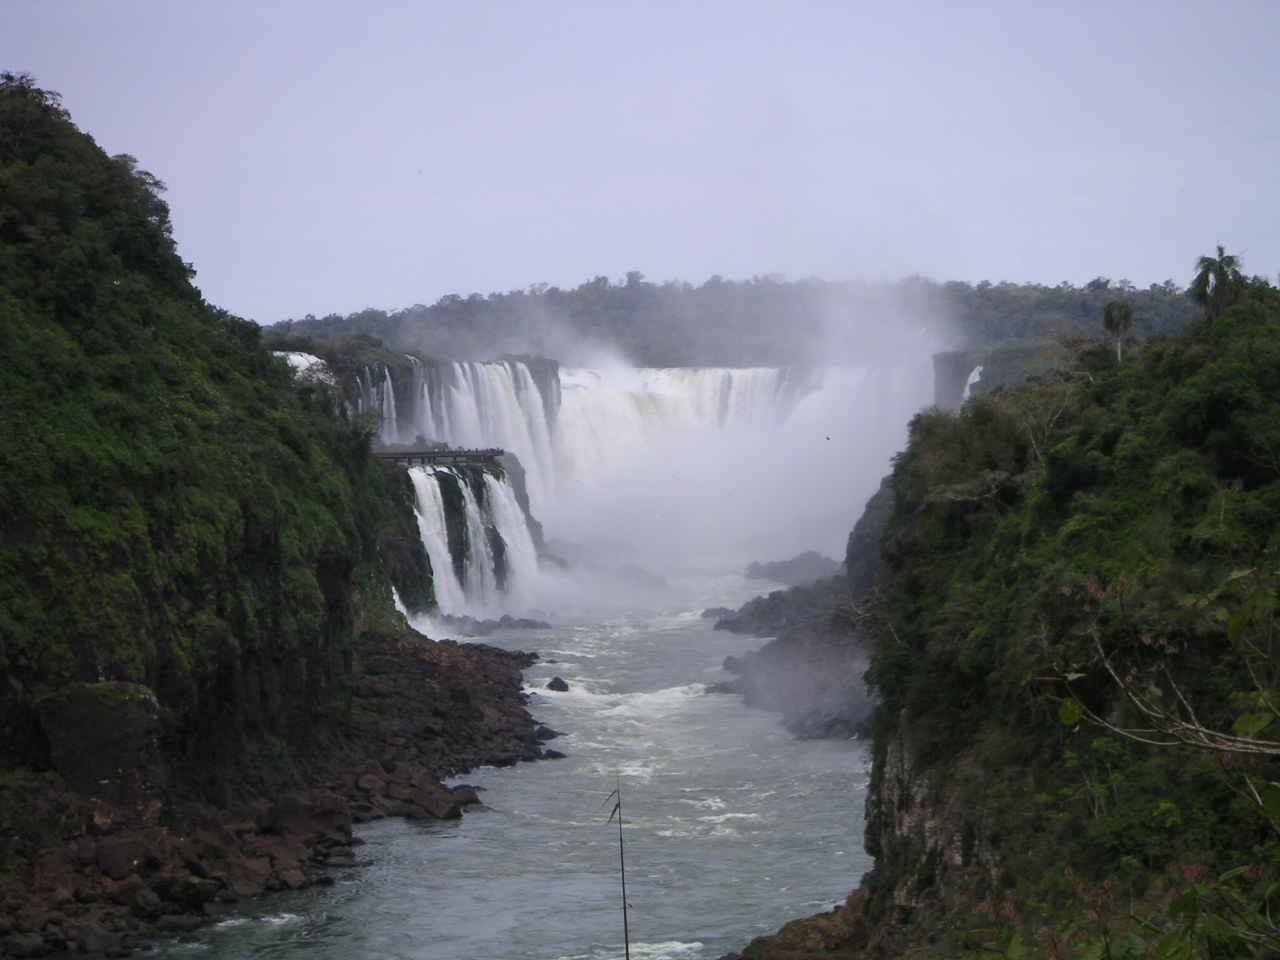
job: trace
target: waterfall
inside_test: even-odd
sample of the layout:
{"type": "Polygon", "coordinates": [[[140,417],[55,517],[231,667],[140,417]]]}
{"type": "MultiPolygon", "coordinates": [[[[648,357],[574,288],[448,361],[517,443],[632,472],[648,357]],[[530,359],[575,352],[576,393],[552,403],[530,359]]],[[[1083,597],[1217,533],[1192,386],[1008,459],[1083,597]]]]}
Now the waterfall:
{"type": "Polygon", "coordinates": [[[506,477],[484,468],[472,467],[414,466],[408,470],[414,488],[420,535],[431,563],[437,602],[442,613],[487,618],[499,616],[511,605],[526,602],[538,572],[538,560],[526,513],[518,504],[514,489],[506,477]]]}
{"type": "MultiPolygon", "coordinates": [[[[386,444],[440,442],[457,447],[501,447],[516,454],[524,468],[531,508],[551,537],[568,546],[590,544],[610,563],[664,564],[703,558],[784,559],[810,548],[841,556],[846,535],[905,440],[909,417],[929,401],[932,376],[928,363],[841,368],[806,373],[774,368],[640,368],[562,369],[551,361],[456,362],[408,358],[399,366],[366,368],[358,378],[361,409],[383,411],[380,439],[386,444]]],[[[534,597],[539,580],[534,542],[510,486],[487,477],[485,492],[442,470],[424,471],[445,493],[418,490],[425,542],[429,544],[442,611],[503,609],[519,613],[534,597]],[[448,529],[448,489],[465,490],[467,523],[448,529]]]]}
{"type": "Polygon", "coordinates": [[[500,447],[513,453],[524,467],[537,500],[549,494],[551,489],[538,486],[554,474],[552,428],[558,405],[557,384],[548,378],[539,378],[527,361],[459,362],[420,359],[409,355],[406,368],[364,367],[358,379],[359,409],[377,410],[381,416],[380,441],[385,444],[412,445],[421,440],[444,443],[457,447],[500,447]]]}
{"type": "Polygon", "coordinates": [[[961,398],[962,402],[970,398],[972,387],[979,383],[983,369],[983,365],[977,365],[970,373],[966,381],[961,398]]]}

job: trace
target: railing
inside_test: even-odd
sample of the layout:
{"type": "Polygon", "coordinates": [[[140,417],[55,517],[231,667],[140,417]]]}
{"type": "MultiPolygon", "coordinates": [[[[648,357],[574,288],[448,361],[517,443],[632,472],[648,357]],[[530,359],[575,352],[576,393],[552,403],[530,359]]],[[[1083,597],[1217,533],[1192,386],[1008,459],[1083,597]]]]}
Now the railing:
{"type": "Polygon", "coordinates": [[[413,451],[376,452],[375,456],[381,459],[393,461],[408,465],[495,465],[505,451],[499,448],[485,448],[483,449],[458,449],[413,451]]]}

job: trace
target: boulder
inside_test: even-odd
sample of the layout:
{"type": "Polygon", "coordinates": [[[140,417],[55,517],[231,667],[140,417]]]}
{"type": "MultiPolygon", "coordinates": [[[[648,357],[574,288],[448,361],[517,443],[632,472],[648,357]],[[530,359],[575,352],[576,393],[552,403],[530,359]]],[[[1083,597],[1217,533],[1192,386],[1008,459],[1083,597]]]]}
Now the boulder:
{"type": "Polygon", "coordinates": [[[167,790],[171,774],[162,759],[158,740],[160,709],[155,694],[143,685],[114,681],[94,683],[72,683],[35,702],[38,720],[49,742],[52,763],[71,788],[121,806],[137,805],[146,794],[167,790]]]}
{"type": "Polygon", "coordinates": [[[569,690],[569,685],[563,679],[556,675],[547,685],[547,689],[552,691],[561,692],[565,692],[569,690]]]}
{"type": "Polygon", "coordinates": [[[415,787],[410,801],[437,819],[458,819],[461,815],[461,803],[451,790],[440,783],[424,783],[415,787]]]}
{"type": "Polygon", "coordinates": [[[314,790],[309,792],[281,795],[266,811],[262,818],[263,830],[297,839],[309,846],[341,844],[350,844],[352,836],[352,817],[346,803],[335,794],[327,790],[314,790]]]}

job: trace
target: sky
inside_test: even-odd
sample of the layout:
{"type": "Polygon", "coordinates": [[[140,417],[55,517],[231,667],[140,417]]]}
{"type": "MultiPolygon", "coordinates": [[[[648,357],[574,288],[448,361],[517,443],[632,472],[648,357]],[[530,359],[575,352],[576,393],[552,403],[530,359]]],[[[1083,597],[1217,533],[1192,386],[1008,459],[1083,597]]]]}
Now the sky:
{"type": "Polygon", "coordinates": [[[1083,283],[1099,275],[1136,284],[1191,281],[1195,259],[1220,244],[1243,257],[1246,272],[1275,279],[1280,269],[1280,55],[1280,1],[934,2],[763,0],[417,0],[0,0],[0,69],[30,73],[109,154],[127,153],[167,184],[176,241],[207,301],[258,322],[433,303],[444,295],[503,292],[543,283],[564,287],[638,270],[653,282],[782,275],[789,279],[895,280],[915,273],[941,280],[1083,283]]]}

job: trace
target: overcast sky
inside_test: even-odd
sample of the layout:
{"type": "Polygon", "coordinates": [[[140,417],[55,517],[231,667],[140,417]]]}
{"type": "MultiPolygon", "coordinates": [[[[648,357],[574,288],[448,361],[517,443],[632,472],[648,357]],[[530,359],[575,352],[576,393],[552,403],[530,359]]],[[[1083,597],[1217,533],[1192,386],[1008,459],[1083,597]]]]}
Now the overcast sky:
{"type": "Polygon", "coordinates": [[[897,279],[915,272],[940,279],[1081,283],[1099,275],[1136,282],[1189,281],[1196,257],[1220,243],[1244,256],[1246,271],[1274,278],[1280,269],[1280,2],[783,2],[525,0],[521,2],[0,0],[0,68],[32,73],[44,88],[60,91],[74,120],[110,154],[129,153],[167,184],[177,242],[208,301],[258,321],[434,303],[442,294],[505,291],[545,282],[564,287],[637,269],[654,281],[782,274],[790,279],[897,279]]]}

